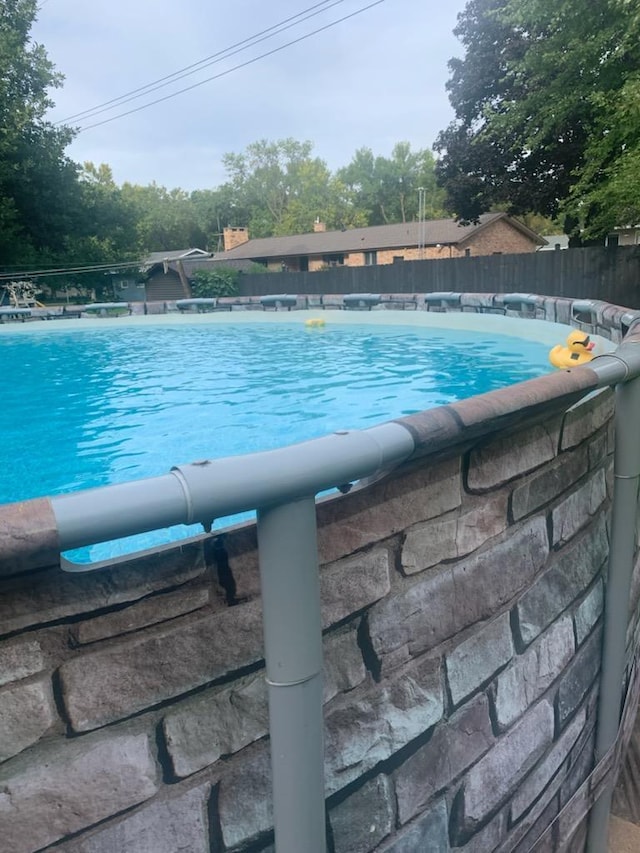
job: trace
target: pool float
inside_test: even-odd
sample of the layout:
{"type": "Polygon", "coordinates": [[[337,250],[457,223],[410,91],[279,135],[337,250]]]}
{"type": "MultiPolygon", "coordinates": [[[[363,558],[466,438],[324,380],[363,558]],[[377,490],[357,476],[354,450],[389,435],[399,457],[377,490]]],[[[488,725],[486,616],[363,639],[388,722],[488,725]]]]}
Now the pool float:
{"type": "Polygon", "coordinates": [[[305,321],[305,326],[311,328],[317,328],[322,327],[326,324],[324,318],[310,318],[305,321]]]}
{"type": "Polygon", "coordinates": [[[590,339],[589,335],[577,330],[570,333],[566,340],[566,346],[557,345],[550,350],[549,359],[552,365],[559,368],[566,368],[587,363],[594,357],[592,351],[595,345],[590,339]]]}

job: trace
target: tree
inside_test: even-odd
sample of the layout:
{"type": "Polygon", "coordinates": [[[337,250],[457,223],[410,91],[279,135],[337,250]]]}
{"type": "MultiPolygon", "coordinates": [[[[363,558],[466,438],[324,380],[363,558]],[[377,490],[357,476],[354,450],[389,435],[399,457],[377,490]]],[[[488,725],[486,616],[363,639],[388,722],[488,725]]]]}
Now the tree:
{"type": "Polygon", "coordinates": [[[42,46],[32,43],[30,33],[37,10],[36,0],[5,0],[0,6],[0,262],[20,265],[55,257],[61,243],[74,225],[77,199],[77,167],[63,154],[73,135],[69,128],[56,128],[45,120],[45,112],[52,105],[47,92],[61,84],[61,76],[55,72],[42,46]]]}
{"type": "Polygon", "coordinates": [[[374,225],[415,220],[418,214],[418,188],[425,189],[427,218],[437,218],[443,215],[442,202],[445,194],[436,185],[434,167],[435,161],[431,152],[427,150],[412,151],[409,142],[399,142],[394,147],[390,158],[375,157],[370,149],[365,147],[357,150],[351,163],[338,172],[338,177],[352,193],[354,206],[366,214],[366,224],[374,225]]]}
{"type": "Polygon", "coordinates": [[[637,156],[640,125],[631,116],[640,66],[638,10],[629,0],[565,0],[560,4],[546,0],[472,0],[461,15],[455,32],[466,49],[464,58],[450,61],[449,95],[457,119],[439,135],[435,147],[442,155],[436,169],[439,183],[446,188],[448,203],[460,220],[472,220],[498,202],[506,202],[513,214],[529,211],[552,217],[565,216],[567,230],[593,237],[600,236],[633,211],[619,177],[632,171],[637,156]]]}
{"type": "Polygon", "coordinates": [[[122,198],[125,204],[132,206],[136,213],[138,238],[143,253],[153,251],[183,249],[194,247],[206,249],[207,237],[200,226],[189,193],[179,188],[170,190],[153,182],[147,186],[142,186],[125,183],[121,189],[122,198]]]}
{"type": "Polygon", "coordinates": [[[251,235],[256,237],[273,236],[312,231],[314,220],[320,219],[330,228],[346,227],[364,223],[351,202],[347,189],[341,181],[331,176],[325,162],[312,156],[313,145],[310,141],[300,142],[290,138],[271,142],[263,140],[250,144],[242,154],[225,154],[222,160],[231,180],[221,189],[228,188],[235,202],[235,219],[248,225],[251,235]]]}

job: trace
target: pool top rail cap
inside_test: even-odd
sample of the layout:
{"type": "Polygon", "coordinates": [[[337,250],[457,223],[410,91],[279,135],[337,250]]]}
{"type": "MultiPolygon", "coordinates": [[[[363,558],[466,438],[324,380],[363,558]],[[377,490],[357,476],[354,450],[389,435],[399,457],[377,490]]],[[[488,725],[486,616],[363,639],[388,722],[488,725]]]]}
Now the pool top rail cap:
{"type": "Polygon", "coordinates": [[[388,422],[364,431],[343,431],[283,448],[246,455],[203,461],[174,467],[169,474],[50,497],[51,504],[57,525],[60,547],[63,551],[178,524],[202,523],[207,528],[215,519],[245,511],[286,503],[386,471],[408,458],[415,449],[414,440],[409,430],[397,422],[388,422]]]}

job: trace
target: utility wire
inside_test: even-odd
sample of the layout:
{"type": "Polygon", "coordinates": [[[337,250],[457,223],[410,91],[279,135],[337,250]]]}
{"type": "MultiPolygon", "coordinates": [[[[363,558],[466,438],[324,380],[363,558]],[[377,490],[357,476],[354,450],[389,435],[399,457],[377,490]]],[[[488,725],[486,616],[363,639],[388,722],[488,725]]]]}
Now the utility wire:
{"type": "Polygon", "coordinates": [[[142,105],[98,122],[76,128],[78,133],[101,126],[121,118],[138,112],[160,103],[164,102],[201,86],[214,80],[219,79],[235,71],[253,64],[258,61],[275,54],[291,46],[329,29],[380,4],[386,0],[375,0],[375,1],[353,12],[271,50],[236,65],[226,70],[186,87],[142,105]]]}
{"type": "Polygon", "coordinates": [[[0,273],[0,281],[14,280],[24,278],[34,278],[39,277],[90,273],[95,272],[121,271],[130,268],[143,266],[139,259],[135,261],[106,264],[49,269],[30,270],[8,273],[0,273]]]}
{"type": "Polygon", "coordinates": [[[77,119],[87,119],[120,105],[142,97],[185,77],[190,76],[207,67],[270,38],[307,20],[345,1],[344,0],[322,1],[276,24],[207,57],[172,73],[103,103],[55,122],[56,126],[70,122],[77,119]]]}

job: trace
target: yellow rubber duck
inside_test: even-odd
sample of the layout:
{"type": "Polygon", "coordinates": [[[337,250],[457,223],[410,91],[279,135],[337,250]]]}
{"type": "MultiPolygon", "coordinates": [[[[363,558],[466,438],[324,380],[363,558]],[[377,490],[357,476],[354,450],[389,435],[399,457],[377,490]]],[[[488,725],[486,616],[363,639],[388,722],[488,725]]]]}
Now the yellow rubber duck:
{"type": "Polygon", "coordinates": [[[566,340],[566,346],[557,345],[550,350],[549,359],[552,365],[559,368],[567,368],[587,363],[594,357],[592,351],[595,345],[590,339],[589,335],[577,330],[569,334],[566,340]]]}

